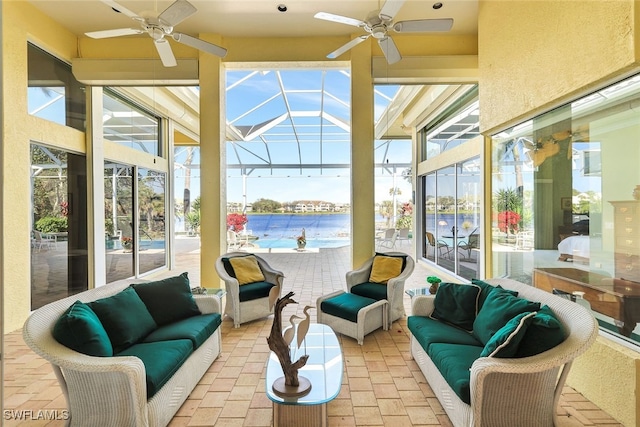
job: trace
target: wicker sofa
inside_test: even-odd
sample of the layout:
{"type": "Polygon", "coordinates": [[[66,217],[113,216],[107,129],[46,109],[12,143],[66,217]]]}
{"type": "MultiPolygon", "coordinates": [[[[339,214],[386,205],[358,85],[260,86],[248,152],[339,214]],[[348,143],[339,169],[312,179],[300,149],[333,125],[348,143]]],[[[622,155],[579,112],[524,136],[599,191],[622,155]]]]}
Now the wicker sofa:
{"type": "MultiPolygon", "coordinates": [[[[501,347],[488,356],[468,342],[456,349],[451,349],[458,336],[461,341],[467,340],[463,332],[450,330],[434,331],[440,327],[433,318],[435,296],[415,296],[412,301],[412,314],[407,321],[411,334],[411,353],[454,426],[530,427],[541,427],[557,425],[556,407],[564,384],[573,360],[588,349],[597,337],[597,324],[592,314],[582,306],[546,292],[510,279],[490,279],[483,282],[517,292],[517,298],[540,303],[543,308],[547,305],[561,324],[561,342],[537,354],[524,356],[516,354],[505,357],[497,354],[501,347]],[[466,395],[460,393],[460,384],[451,381],[450,371],[456,363],[460,373],[467,375],[466,395]],[[426,331],[431,334],[431,344],[427,343],[422,335],[426,331]],[[443,373],[438,368],[444,364],[443,373]],[[467,357],[466,361],[455,360],[467,357]],[[428,351],[422,347],[426,343],[428,351]]],[[[520,348],[531,346],[525,340],[537,341],[525,334],[518,344],[520,348]]],[[[531,313],[521,313],[519,326],[524,324],[523,318],[531,318],[531,313]]]]}
{"type": "MultiPolygon", "coordinates": [[[[137,281],[133,287],[128,279],[83,292],[46,305],[34,311],[24,324],[23,337],[31,349],[50,362],[67,401],[70,417],[68,425],[85,427],[166,426],[219,354],[221,350],[220,318],[221,308],[220,298],[214,295],[192,295],[187,281],[184,291],[186,274],[156,282],[137,281]],[[178,277],[183,299],[192,305],[189,317],[167,322],[166,316],[171,310],[158,314],[159,304],[164,300],[166,305],[176,305],[176,298],[172,297],[172,287],[167,293],[156,287],[145,287],[147,294],[157,302],[155,312],[149,308],[149,312],[157,322],[156,329],[128,348],[120,349],[113,344],[114,356],[107,357],[84,354],[60,343],[60,318],[70,312],[73,307],[92,307],[102,323],[106,325],[95,305],[97,301],[111,301],[134,290],[135,286],[165,283],[178,277]],[[158,374],[159,364],[174,364],[158,374]],[[153,374],[160,375],[160,381],[151,384],[153,374]],[[164,322],[157,317],[165,316],[164,322]]],[[[139,308],[133,317],[136,321],[146,316],[139,308]]],[[[151,307],[138,290],[143,306],[151,307]]],[[[74,334],[78,329],[76,324],[74,329],[68,329],[74,334]]],[[[114,342],[110,333],[107,340],[114,342]]]]}

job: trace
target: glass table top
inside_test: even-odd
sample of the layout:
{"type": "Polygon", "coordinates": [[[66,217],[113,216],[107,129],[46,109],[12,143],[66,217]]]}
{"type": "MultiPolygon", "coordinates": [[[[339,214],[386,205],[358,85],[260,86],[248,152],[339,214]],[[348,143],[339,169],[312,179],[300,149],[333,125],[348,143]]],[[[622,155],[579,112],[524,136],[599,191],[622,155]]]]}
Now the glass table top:
{"type": "Polygon", "coordinates": [[[295,338],[290,347],[293,354],[292,359],[293,363],[305,354],[309,355],[306,365],[299,370],[298,374],[308,379],[312,385],[310,392],[304,396],[296,397],[281,397],[274,393],[272,385],[275,380],[283,376],[281,365],[275,353],[270,352],[266,374],[266,392],[269,398],[276,403],[296,405],[314,405],[326,403],[335,398],[340,391],[343,371],[343,356],[337,336],[329,326],[321,324],[311,324],[305,339],[298,350],[295,338]]]}
{"type": "Polygon", "coordinates": [[[429,287],[427,287],[423,288],[409,289],[405,290],[405,293],[411,297],[417,296],[420,295],[432,295],[429,290],[429,287]]]}

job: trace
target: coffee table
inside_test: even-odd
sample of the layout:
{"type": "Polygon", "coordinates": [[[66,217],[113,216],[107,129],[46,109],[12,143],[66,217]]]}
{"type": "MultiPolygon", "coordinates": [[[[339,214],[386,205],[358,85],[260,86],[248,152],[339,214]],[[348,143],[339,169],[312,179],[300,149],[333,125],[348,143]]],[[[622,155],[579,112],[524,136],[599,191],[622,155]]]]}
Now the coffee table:
{"type": "Polygon", "coordinates": [[[298,427],[309,426],[326,426],[328,421],[327,403],[335,398],[340,392],[343,370],[343,356],[339,342],[335,333],[329,326],[321,324],[311,324],[305,339],[300,348],[296,348],[295,340],[291,347],[293,352],[292,361],[297,360],[300,356],[308,353],[309,357],[305,366],[299,370],[299,375],[308,379],[311,383],[311,389],[309,393],[300,397],[282,397],[273,392],[272,385],[275,380],[283,376],[282,368],[276,355],[272,351],[267,364],[266,379],[266,394],[272,402],[275,427],[292,426],[298,427]]]}

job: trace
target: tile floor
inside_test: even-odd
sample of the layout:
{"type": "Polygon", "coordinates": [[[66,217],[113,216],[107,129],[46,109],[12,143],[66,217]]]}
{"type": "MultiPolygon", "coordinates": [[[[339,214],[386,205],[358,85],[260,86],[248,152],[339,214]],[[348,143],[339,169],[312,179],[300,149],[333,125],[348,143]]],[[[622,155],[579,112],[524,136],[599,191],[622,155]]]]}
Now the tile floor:
{"type": "MultiPolygon", "coordinates": [[[[367,336],[362,347],[349,337],[339,337],[343,348],[345,363],[342,388],[339,396],[328,405],[329,426],[452,426],[419,369],[410,357],[408,332],[405,318],[394,323],[389,331],[379,330],[367,336]]],[[[271,403],[265,392],[265,365],[269,352],[266,339],[270,331],[272,317],[244,324],[234,330],[231,319],[224,319],[222,324],[223,346],[221,354],[170,423],[170,427],[189,426],[271,426],[273,421],[271,403]]],[[[48,363],[29,350],[21,339],[20,330],[5,335],[4,410],[21,409],[35,411],[42,409],[62,411],[65,407],[64,399],[48,363]]],[[[260,253],[271,265],[285,273],[285,291],[293,290],[298,303],[287,306],[283,315],[301,314],[305,305],[313,305],[318,296],[343,288],[344,274],[349,268],[349,248],[306,252],[282,251],[275,253],[260,253]]],[[[558,410],[562,427],[599,426],[621,426],[615,420],[570,387],[565,387],[558,410]]],[[[195,250],[177,257],[177,273],[188,271],[194,285],[199,285],[199,251],[195,250]]],[[[4,426],[61,426],[65,423],[59,420],[19,421],[4,419],[4,426]]],[[[432,274],[424,265],[419,264],[405,288],[424,286],[426,276],[432,274]]],[[[405,296],[405,307],[410,314],[410,298],[405,296]]],[[[316,310],[311,310],[314,321],[316,310]]],[[[162,275],[175,275],[176,271],[162,275]]]]}

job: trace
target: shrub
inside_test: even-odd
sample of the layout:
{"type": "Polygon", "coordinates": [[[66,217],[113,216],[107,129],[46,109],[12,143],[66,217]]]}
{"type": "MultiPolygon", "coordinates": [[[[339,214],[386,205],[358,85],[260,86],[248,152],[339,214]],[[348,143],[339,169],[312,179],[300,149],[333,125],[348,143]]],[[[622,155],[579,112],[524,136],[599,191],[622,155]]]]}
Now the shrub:
{"type": "Polygon", "coordinates": [[[35,226],[36,230],[46,233],[66,232],[68,228],[68,223],[66,217],[44,217],[36,221],[35,226]]]}

